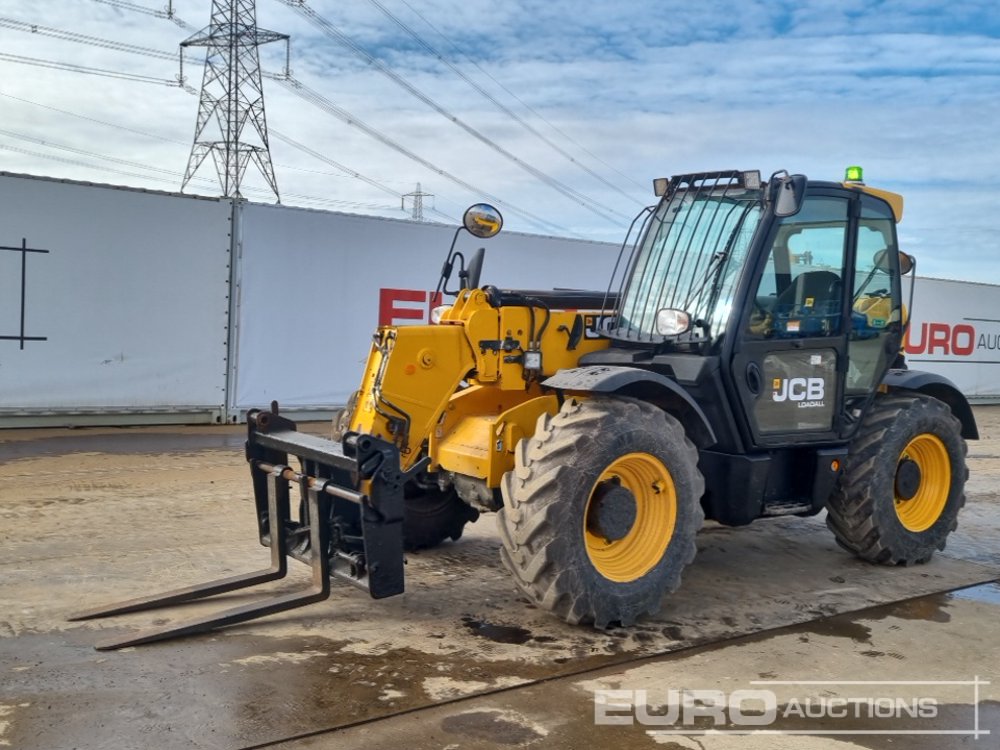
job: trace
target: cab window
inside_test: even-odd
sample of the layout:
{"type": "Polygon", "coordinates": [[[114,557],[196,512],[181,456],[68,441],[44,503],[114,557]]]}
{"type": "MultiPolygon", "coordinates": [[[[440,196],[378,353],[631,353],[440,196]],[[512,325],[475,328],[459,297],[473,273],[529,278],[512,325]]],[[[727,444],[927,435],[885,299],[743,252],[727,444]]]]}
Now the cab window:
{"type": "Polygon", "coordinates": [[[817,196],[807,199],[798,214],[780,220],[755,296],[746,334],[751,338],[798,338],[833,336],[841,333],[843,286],[848,219],[848,201],[843,198],[817,196]]]}
{"type": "Polygon", "coordinates": [[[851,328],[848,340],[848,367],[846,390],[847,396],[867,394],[888,366],[885,336],[898,332],[902,318],[898,269],[898,253],[894,224],[890,207],[882,202],[865,197],[859,219],[857,249],[851,299],[851,328]]]}

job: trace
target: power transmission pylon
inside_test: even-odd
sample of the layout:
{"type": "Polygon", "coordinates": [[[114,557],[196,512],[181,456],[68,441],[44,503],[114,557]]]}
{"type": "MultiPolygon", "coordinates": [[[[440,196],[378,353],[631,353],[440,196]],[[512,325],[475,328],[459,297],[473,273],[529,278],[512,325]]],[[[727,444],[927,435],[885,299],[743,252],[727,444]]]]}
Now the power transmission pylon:
{"type": "Polygon", "coordinates": [[[415,192],[404,194],[401,201],[401,208],[405,210],[407,198],[413,198],[412,214],[412,218],[417,221],[424,221],[423,208],[423,198],[428,197],[435,197],[431,194],[422,192],[420,183],[418,181],[415,192]]]}
{"type": "Polygon", "coordinates": [[[205,47],[207,51],[193,146],[181,187],[182,192],[208,155],[212,156],[224,197],[240,197],[240,186],[248,163],[253,161],[280,203],[280,197],[270,156],[258,46],[283,39],[288,45],[289,35],[260,29],[256,25],[255,0],[212,0],[211,24],[181,43],[181,54],[188,47],[205,47]]]}

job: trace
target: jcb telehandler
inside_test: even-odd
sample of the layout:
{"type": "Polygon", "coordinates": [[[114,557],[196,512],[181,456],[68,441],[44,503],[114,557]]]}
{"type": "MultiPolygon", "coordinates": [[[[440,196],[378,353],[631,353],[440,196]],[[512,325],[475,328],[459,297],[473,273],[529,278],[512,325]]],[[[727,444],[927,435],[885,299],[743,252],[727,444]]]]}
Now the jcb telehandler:
{"type": "Polygon", "coordinates": [[[347,579],[377,598],[403,593],[404,551],[455,539],[482,511],[496,511],[503,563],[527,598],[572,623],[631,624],[644,613],[656,613],[695,555],[695,536],[706,517],[734,527],[768,516],[827,514],[827,523],[841,546],[864,560],[888,565],[922,563],[945,544],[964,502],[966,440],[979,437],[971,409],[957,388],[941,376],[906,369],[901,348],[906,322],[900,279],[915,263],[896,246],[903,198],[865,185],[857,174],[838,184],[777,171],[764,183],[759,172],[725,171],[683,175],[653,181],[659,201],[639,214],[627,235],[606,292],[508,290],[479,284],[483,250],[467,258],[455,248],[463,229],[482,239],[500,232],[502,218],[492,206],[473,205],[455,235],[437,288],[455,299],[435,312],[433,325],[378,328],[359,389],[335,422],[333,441],[303,434],[276,409],[249,412],[247,445],[261,542],[271,548],[271,568],[83,614],[97,616],[150,608],[243,587],[284,575],[287,555],[312,565],[315,586],[310,590],[103,644],[108,649],[195,632],[280,611],[327,597],[330,576],[347,579]]]}

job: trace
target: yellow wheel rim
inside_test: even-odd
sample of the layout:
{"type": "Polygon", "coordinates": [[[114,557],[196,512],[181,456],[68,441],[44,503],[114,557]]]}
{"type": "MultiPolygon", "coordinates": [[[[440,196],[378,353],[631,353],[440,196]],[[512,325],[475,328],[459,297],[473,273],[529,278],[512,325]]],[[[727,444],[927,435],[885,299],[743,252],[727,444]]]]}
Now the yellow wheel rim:
{"type": "Polygon", "coordinates": [[[936,435],[924,433],[913,438],[903,450],[897,463],[897,468],[905,460],[913,461],[920,470],[920,482],[915,494],[908,499],[899,496],[898,491],[894,493],[894,505],[897,516],[904,527],[911,532],[922,532],[931,527],[940,517],[946,507],[951,485],[951,465],[946,446],[936,435]]]}
{"type": "Polygon", "coordinates": [[[673,534],[677,515],[677,499],[675,486],[670,473],[660,460],[648,453],[636,452],[624,455],[612,462],[600,476],[591,489],[584,515],[584,530],[586,549],[590,561],[602,576],[616,582],[629,582],[640,578],[651,570],[662,558],[673,534]],[[630,529],[622,538],[610,541],[589,530],[587,521],[595,493],[600,484],[607,481],[616,481],[631,493],[635,501],[635,519],[630,529]]]}

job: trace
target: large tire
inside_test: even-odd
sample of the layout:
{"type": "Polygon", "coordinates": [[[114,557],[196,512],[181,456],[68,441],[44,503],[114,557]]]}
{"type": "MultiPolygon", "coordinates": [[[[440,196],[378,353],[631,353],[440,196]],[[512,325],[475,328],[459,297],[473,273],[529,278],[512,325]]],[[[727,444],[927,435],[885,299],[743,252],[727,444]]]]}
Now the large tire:
{"type": "Polygon", "coordinates": [[[705,518],[700,503],[705,481],[697,468],[698,453],[676,418],[646,403],[624,398],[569,399],[556,416],[541,415],[534,435],[521,441],[516,448],[515,468],[504,476],[502,487],[504,506],[498,514],[502,561],[521,590],[539,606],[554,612],[572,624],[591,622],[600,629],[616,622],[628,627],[641,615],[658,613],[663,596],[678,589],[682,570],[696,554],[695,536],[705,518]]]}
{"type": "Polygon", "coordinates": [[[404,549],[408,551],[415,551],[435,547],[448,539],[457,541],[462,535],[465,525],[478,519],[479,512],[461,500],[453,489],[443,492],[435,488],[423,490],[414,485],[413,492],[407,487],[407,495],[404,499],[404,520],[403,527],[404,549]]]}
{"type": "Polygon", "coordinates": [[[936,550],[944,550],[947,536],[957,527],[957,515],[965,503],[964,486],[969,473],[965,462],[967,447],[961,436],[961,425],[944,402],[926,396],[892,394],[877,397],[852,443],[837,485],[827,503],[827,523],[840,545],[860,558],[875,563],[890,565],[905,565],[927,562],[936,550]]]}

